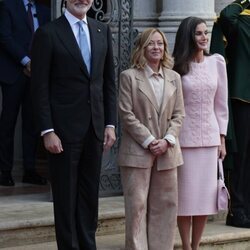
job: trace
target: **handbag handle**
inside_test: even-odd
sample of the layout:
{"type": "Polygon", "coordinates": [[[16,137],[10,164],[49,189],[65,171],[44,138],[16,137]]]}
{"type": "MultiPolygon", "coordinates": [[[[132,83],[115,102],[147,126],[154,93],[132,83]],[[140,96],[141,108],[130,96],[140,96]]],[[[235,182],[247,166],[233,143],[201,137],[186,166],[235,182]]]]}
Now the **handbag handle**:
{"type": "Polygon", "coordinates": [[[222,162],[222,159],[219,158],[218,161],[219,177],[220,180],[221,178],[224,182],[224,174],[222,162]]]}

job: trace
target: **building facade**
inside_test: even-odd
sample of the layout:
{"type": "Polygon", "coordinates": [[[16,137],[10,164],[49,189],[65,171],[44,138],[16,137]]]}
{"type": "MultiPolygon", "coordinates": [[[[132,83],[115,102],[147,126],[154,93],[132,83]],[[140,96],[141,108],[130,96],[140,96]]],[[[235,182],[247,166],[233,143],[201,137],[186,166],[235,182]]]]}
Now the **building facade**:
{"type": "MultiPolygon", "coordinates": [[[[116,5],[118,6],[125,5],[132,2],[133,18],[133,28],[138,30],[139,32],[148,27],[159,27],[166,35],[169,43],[170,51],[173,47],[176,32],[179,24],[182,19],[189,16],[197,16],[205,19],[208,25],[210,32],[215,19],[221,10],[223,8],[233,0],[178,0],[180,1],[172,0],[128,0],[130,1],[122,0],[94,0],[94,4],[96,4],[96,6],[107,5],[108,9],[112,9],[111,5],[116,5]],[[120,1],[120,4],[115,3],[120,1]]],[[[52,13],[53,17],[58,17],[61,13],[61,0],[52,1],[52,13]]]]}
{"type": "MultiPolygon", "coordinates": [[[[174,44],[176,31],[182,19],[189,16],[197,16],[206,20],[210,32],[211,32],[214,20],[221,10],[223,8],[233,0],[230,0],[155,0],[94,0],[93,7],[91,14],[94,17],[110,24],[113,34],[113,41],[117,80],[117,90],[119,86],[119,73],[129,66],[129,60],[131,49],[133,45],[133,40],[137,33],[148,27],[157,27],[165,33],[168,40],[170,52],[172,51],[174,44]]],[[[105,196],[120,194],[122,190],[119,173],[119,169],[116,163],[117,152],[119,147],[120,130],[118,126],[117,130],[118,136],[118,140],[114,148],[109,152],[104,155],[101,178],[100,189],[100,195],[105,196]]],[[[51,6],[52,19],[61,15],[63,11],[62,7],[61,0],[44,0],[45,3],[51,6]]],[[[20,162],[22,156],[21,151],[20,121],[17,127],[15,151],[15,159],[20,162]]]]}

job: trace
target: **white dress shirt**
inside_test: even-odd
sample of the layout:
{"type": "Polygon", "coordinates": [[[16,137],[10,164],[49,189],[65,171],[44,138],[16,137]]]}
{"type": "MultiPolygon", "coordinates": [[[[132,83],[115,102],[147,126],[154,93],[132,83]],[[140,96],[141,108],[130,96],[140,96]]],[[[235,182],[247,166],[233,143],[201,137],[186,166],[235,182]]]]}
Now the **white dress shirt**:
{"type": "MultiPolygon", "coordinates": [[[[144,69],[145,71],[146,76],[155,95],[159,107],[161,107],[162,102],[163,98],[164,88],[164,76],[163,72],[162,67],[160,67],[159,72],[154,72],[147,64],[144,69]]],[[[170,144],[172,146],[174,146],[176,142],[175,138],[174,136],[170,134],[166,134],[163,139],[167,140],[170,144]]],[[[148,148],[148,147],[152,141],[153,142],[155,139],[156,138],[152,135],[151,135],[144,141],[142,145],[144,148],[148,148]]]]}
{"type": "Polygon", "coordinates": [[[79,27],[78,22],[82,20],[85,25],[83,25],[83,28],[85,32],[87,39],[89,48],[91,54],[91,49],[90,34],[88,26],[87,18],[86,16],[81,20],[72,15],[67,9],[64,14],[70,25],[74,35],[79,46],[79,27]]]}
{"type": "MultiPolygon", "coordinates": [[[[31,11],[33,15],[34,31],[36,31],[36,30],[39,26],[39,24],[37,16],[36,6],[34,1],[24,0],[23,1],[24,6],[27,12],[28,10],[28,4],[30,3],[32,4],[31,9],[31,11]]],[[[29,62],[31,61],[30,57],[28,55],[23,58],[22,57],[21,64],[24,66],[29,62]]]]}
{"type": "MultiPolygon", "coordinates": [[[[70,25],[74,35],[79,46],[79,27],[78,23],[79,21],[83,21],[84,24],[87,24],[82,26],[86,34],[89,47],[91,54],[91,49],[90,34],[88,26],[87,18],[85,14],[85,17],[81,20],[79,19],[74,16],[66,9],[64,14],[70,25]]],[[[52,128],[50,129],[48,129],[41,132],[41,136],[42,136],[49,132],[53,132],[55,130],[52,128]]],[[[115,128],[115,126],[113,125],[106,125],[106,128],[115,128]]]]}

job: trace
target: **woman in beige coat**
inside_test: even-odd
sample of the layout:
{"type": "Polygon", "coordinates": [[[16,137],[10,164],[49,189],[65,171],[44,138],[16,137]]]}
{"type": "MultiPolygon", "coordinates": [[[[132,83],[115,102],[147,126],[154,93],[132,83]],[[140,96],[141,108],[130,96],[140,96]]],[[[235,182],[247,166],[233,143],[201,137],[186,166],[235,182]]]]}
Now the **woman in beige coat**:
{"type": "Polygon", "coordinates": [[[122,125],[122,135],[118,163],[121,168],[121,173],[125,202],[126,226],[126,250],[173,250],[177,210],[177,167],[183,163],[178,138],[179,131],[184,117],[184,110],[180,76],[170,69],[172,65],[172,60],[168,53],[166,39],[163,33],[157,29],[151,28],[142,32],[137,42],[132,58],[132,68],[121,73],[120,80],[119,103],[119,112],[122,125]]]}

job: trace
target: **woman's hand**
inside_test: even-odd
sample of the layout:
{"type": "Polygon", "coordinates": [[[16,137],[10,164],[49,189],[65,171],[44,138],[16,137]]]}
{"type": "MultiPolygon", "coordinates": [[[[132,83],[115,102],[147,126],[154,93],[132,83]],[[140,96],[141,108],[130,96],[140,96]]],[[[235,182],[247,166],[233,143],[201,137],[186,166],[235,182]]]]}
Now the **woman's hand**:
{"type": "Polygon", "coordinates": [[[153,155],[158,156],[164,154],[167,150],[169,146],[167,141],[164,139],[160,139],[158,140],[154,140],[154,141],[150,143],[149,148],[149,149],[153,155]]]}
{"type": "Polygon", "coordinates": [[[221,142],[221,144],[218,148],[218,157],[222,159],[223,161],[226,155],[226,150],[225,141],[225,137],[226,136],[222,135],[220,136],[221,142]]]}

